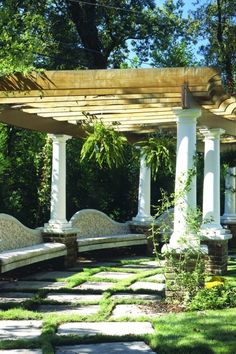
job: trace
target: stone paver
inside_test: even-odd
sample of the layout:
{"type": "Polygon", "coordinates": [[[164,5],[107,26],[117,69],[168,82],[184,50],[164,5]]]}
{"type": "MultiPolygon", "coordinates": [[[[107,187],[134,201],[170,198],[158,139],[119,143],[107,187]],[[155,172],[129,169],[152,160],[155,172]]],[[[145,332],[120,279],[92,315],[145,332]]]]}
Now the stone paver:
{"type": "Polygon", "coordinates": [[[104,291],[108,289],[109,289],[115,285],[114,283],[108,282],[96,282],[88,281],[80,285],[73,288],[73,289],[86,290],[99,290],[104,291]]]}
{"type": "Polygon", "coordinates": [[[165,277],[164,274],[158,274],[145,278],[145,280],[152,282],[152,281],[159,282],[163,282],[165,281],[165,277]]]}
{"type": "Polygon", "coordinates": [[[7,320],[5,321],[0,321],[0,339],[3,340],[9,340],[22,339],[22,338],[26,339],[30,339],[38,337],[41,333],[42,321],[30,320],[17,321],[13,320],[7,320]]]}
{"type": "Polygon", "coordinates": [[[144,290],[142,291],[149,290],[153,290],[161,292],[162,291],[165,289],[165,284],[159,283],[146,282],[142,281],[138,281],[138,282],[133,283],[129,288],[133,290],[144,290]]]}
{"type": "Polygon", "coordinates": [[[27,280],[32,280],[36,281],[47,280],[55,280],[61,278],[67,278],[79,272],[65,271],[52,271],[50,272],[42,272],[30,275],[29,275],[23,279],[27,280]]]}
{"type": "Polygon", "coordinates": [[[53,289],[51,290],[63,288],[68,285],[67,284],[66,282],[59,282],[41,281],[17,281],[13,282],[9,282],[5,284],[3,284],[2,289],[17,290],[22,290],[27,289],[31,290],[48,289],[53,289]]]}
{"type": "Polygon", "coordinates": [[[97,302],[101,300],[102,296],[103,295],[97,294],[73,294],[59,293],[61,294],[54,293],[50,293],[46,298],[47,300],[51,300],[56,301],[60,303],[66,303],[64,302],[75,303],[81,302],[92,301],[97,302]]]}
{"type": "Polygon", "coordinates": [[[154,333],[151,323],[147,322],[76,322],[72,323],[67,323],[63,324],[58,327],[58,335],[70,335],[89,336],[93,336],[98,334],[115,336],[120,335],[118,336],[131,335],[139,335],[150,334],[154,333]]]}
{"type": "Polygon", "coordinates": [[[155,354],[145,343],[140,341],[141,342],[119,342],[90,344],[86,344],[71,346],[57,347],[55,354],[110,354],[114,353],[121,354],[139,354],[143,353],[148,354],[155,354]]]}
{"type": "Polygon", "coordinates": [[[18,349],[12,350],[9,349],[5,350],[0,350],[0,354],[42,354],[42,350],[40,349],[18,349]]]}
{"type": "Polygon", "coordinates": [[[113,319],[117,319],[123,317],[132,316],[130,317],[148,316],[155,317],[161,315],[155,311],[155,310],[148,306],[143,305],[129,304],[122,304],[120,305],[116,305],[112,313],[111,318],[113,319]]]}
{"type": "Polygon", "coordinates": [[[149,271],[153,269],[155,267],[150,267],[143,265],[139,264],[141,265],[137,264],[139,265],[133,264],[129,264],[131,265],[124,265],[119,268],[129,269],[132,270],[132,269],[137,270],[141,272],[142,271],[149,271]]]}
{"type": "Polygon", "coordinates": [[[99,309],[99,305],[76,306],[74,306],[58,305],[60,304],[56,305],[42,305],[36,310],[39,312],[44,312],[48,313],[55,312],[59,314],[66,314],[71,315],[69,314],[76,315],[91,315],[97,313],[99,309]]]}
{"type": "Polygon", "coordinates": [[[149,266],[151,268],[163,267],[165,264],[165,260],[159,260],[157,261],[146,261],[141,263],[142,265],[149,266]]]}
{"type": "Polygon", "coordinates": [[[1,308],[1,304],[10,302],[17,303],[21,303],[33,297],[34,295],[33,293],[29,293],[13,292],[7,292],[5,293],[0,293],[0,306],[1,308]]]}
{"type": "Polygon", "coordinates": [[[103,271],[95,274],[94,277],[99,277],[109,279],[119,280],[126,279],[134,275],[134,273],[122,272],[107,272],[103,271]]]}
{"type": "Polygon", "coordinates": [[[114,300],[129,300],[130,298],[131,302],[133,300],[140,300],[157,301],[162,299],[162,297],[161,296],[157,294],[158,295],[150,294],[136,294],[125,293],[121,294],[115,294],[111,296],[111,299],[114,300]]]}

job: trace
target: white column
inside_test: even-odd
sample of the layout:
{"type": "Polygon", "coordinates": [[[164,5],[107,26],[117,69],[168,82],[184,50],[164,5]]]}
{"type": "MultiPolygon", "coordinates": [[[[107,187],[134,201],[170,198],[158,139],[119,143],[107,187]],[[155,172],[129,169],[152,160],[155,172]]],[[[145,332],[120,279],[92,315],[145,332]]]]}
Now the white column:
{"type": "Polygon", "coordinates": [[[226,172],[225,181],[225,194],[224,213],[222,217],[221,216],[221,221],[224,223],[229,224],[233,223],[234,225],[236,222],[236,167],[228,167],[226,172]]]}
{"type": "Polygon", "coordinates": [[[220,135],[225,131],[221,129],[202,129],[201,132],[204,136],[204,141],[205,145],[204,152],[204,172],[203,195],[203,221],[202,228],[210,228],[221,229],[222,227],[220,224],[220,135]]]}
{"type": "Polygon", "coordinates": [[[194,160],[196,152],[196,126],[197,118],[201,115],[201,110],[193,110],[189,109],[178,113],[177,122],[177,149],[176,164],[175,187],[174,225],[174,229],[170,239],[169,247],[172,249],[185,249],[191,247],[199,247],[200,243],[199,241],[190,228],[187,218],[196,208],[196,174],[190,173],[195,170],[195,165],[194,160]]]}
{"type": "Polygon", "coordinates": [[[150,209],[151,189],[151,168],[146,164],[145,157],[145,156],[141,149],[140,156],[140,168],[139,183],[138,204],[138,212],[137,216],[133,218],[134,223],[135,222],[142,223],[150,222],[154,221],[150,213],[150,209]]]}
{"type": "Polygon", "coordinates": [[[51,190],[51,210],[49,223],[45,225],[45,229],[56,231],[63,231],[63,229],[66,229],[71,226],[66,219],[66,141],[71,137],[64,135],[50,135],[53,143],[52,160],[52,167],[51,190]]]}
{"type": "Polygon", "coordinates": [[[201,236],[209,238],[213,237],[214,239],[218,236],[228,234],[225,229],[223,229],[220,223],[220,135],[224,133],[224,129],[220,129],[202,129],[201,132],[204,136],[205,147],[204,152],[204,172],[203,195],[203,222],[201,228],[201,236]]]}

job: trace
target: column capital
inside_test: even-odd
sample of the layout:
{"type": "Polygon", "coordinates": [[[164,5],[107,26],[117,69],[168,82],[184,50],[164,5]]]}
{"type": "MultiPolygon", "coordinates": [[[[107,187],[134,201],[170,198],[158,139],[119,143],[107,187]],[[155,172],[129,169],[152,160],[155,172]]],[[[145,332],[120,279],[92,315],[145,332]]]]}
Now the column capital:
{"type": "Polygon", "coordinates": [[[54,141],[55,142],[65,143],[68,140],[72,138],[72,137],[67,135],[61,134],[48,134],[48,137],[54,141]]]}
{"type": "Polygon", "coordinates": [[[197,109],[198,108],[194,109],[183,109],[179,110],[179,109],[173,110],[177,117],[177,122],[180,122],[184,124],[191,124],[197,120],[201,115],[201,109],[197,109]]]}
{"type": "Polygon", "coordinates": [[[202,128],[201,127],[200,132],[204,137],[205,139],[203,140],[213,140],[220,139],[220,136],[225,133],[225,130],[220,128],[216,128],[210,129],[206,128],[202,128]]]}

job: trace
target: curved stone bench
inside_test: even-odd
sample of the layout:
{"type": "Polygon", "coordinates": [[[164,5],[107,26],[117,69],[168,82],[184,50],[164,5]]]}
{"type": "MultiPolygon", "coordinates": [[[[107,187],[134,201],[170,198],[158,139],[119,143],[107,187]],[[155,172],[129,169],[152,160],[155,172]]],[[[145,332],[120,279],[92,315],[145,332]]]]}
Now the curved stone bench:
{"type": "Polygon", "coordinates": [[[44,243],[42,238],[41,231],[32,229],[26,227],[15,218],[6,214],[0,214],[0,270],[2,273],[10,270],[53,258],[65,256],[67,254],[66,245],[59,243],[44,243]]]}
{"type": "Polygon", "coordinates": [[[124,247],[142,245],[147,245],[147,237],[143,234],[139,234],[131,233],[128,222],[126,223],[120,223],[116,222],[102,212],[92,209],[84,209],[79,211],[72,217],[70,221],[73,228],[78,228],[77,237],[78,249],[79,253],[89,251],[110,248],[124,247]]]}

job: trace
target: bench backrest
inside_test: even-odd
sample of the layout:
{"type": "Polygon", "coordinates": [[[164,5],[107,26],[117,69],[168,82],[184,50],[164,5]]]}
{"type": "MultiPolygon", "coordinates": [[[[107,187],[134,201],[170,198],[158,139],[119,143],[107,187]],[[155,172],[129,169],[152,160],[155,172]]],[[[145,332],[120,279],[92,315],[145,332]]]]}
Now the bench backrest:
{"type": "Polygon", "coordinates": [[[71,219],[72,227],[78,228],[77,237],[93,237],[112,235],[126,234],[130,233],[129,225],[126,223],[120,223],[116,222],[109,217],[104,213],[94,209],[84,209],[77,212],[71,219]]]}
{"type": "Polygon", "coordinates": [[[35,244],[39,244],[43,242],[40,230],[35,230],[28,228],[21,223],[15,218],[9,215],[5,214],[0,214],[0,252],[24,247],[31,246],[35,244]]]}

